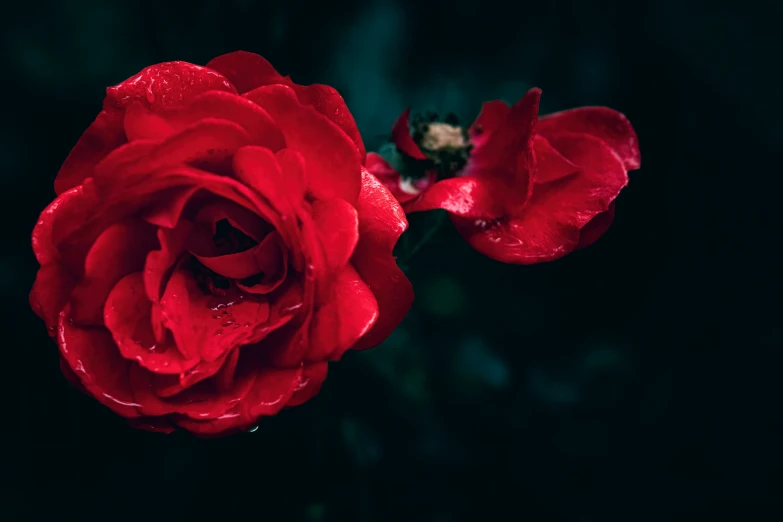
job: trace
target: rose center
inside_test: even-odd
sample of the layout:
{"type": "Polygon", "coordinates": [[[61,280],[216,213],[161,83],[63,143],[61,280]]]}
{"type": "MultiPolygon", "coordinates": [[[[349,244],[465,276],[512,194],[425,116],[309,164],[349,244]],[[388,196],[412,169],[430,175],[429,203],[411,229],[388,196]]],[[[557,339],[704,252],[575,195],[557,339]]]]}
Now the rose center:
{"type": "Polygon", "coordinates": [[[240,230],[232,226],[228,219],[223,219],[215,222],[215,231],[212,237],[212,241],[214,245],[221,253],[225,254],[242,252],[250,249],[259,243],[240,230]]]}
{"type": "Polygon", "coordinates": [[[425,117],[419,114],[414,115],[412,122],[412,136],[423,152],[432,162],[438,173],[438,179],[444,179],[458,175],[466,164],[469,157],[472,146],[469,141],[466,129],[460,126],[458,119],[455,114],[448,114],[443,121],[438,121],[438,115],[429,112],[425,117]]]}

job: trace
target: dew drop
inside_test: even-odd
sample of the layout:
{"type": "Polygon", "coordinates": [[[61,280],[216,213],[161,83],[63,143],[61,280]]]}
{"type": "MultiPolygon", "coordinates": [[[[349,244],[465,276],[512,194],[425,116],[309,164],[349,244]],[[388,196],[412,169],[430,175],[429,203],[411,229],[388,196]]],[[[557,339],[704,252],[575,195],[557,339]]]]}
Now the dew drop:
{"type": "Polygon", "coordinates": [[[259,426],[255,426],[246,431],[249,433],[253,433],[256,432],[259,428],[259,426]]]}
{"type": "Polygon", "coordinates": [[[280,310],[282,314],[290,314],[295,312],[303,306],[303,303],[299,302],[282,308],[280,310]]]}
{"type": "Polygon", "coordinates": [[[223,322],[222,321],[221,326],[227,327],[230,326],[234,324],[234,321],[230,320],[227,320],[223,322]]]}

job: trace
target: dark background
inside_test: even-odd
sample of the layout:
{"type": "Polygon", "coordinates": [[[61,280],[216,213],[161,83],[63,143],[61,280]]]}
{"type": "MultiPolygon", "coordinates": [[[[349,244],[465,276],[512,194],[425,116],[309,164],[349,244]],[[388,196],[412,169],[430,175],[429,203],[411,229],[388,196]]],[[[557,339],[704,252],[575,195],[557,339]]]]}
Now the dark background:
{"type": "Polygon", "coordinates": [[[781,2],[746,1],[727,6],[699,0],[494,2],[387,0],[340,2],[108,2],[104,1],[22,2],[3,9],[1,38],[3,102],[0,114],[0,291],[2,295],[2,423],[4,435],[0,516],[3,520],[228,520],[369,522],[695,520],[727,516],[729,520],[774,520],[781,503],[783,425],[781,409],[780,219],[781,70],[783,10],[781,2]],[[502,98],[514,102],[532,85],[542,87],[544,113],[582,105],[607,105],[626,113],[639,133],[644,162],[618,200],[615,224],[596,245],[555,262],[531,267],[505,266],[474,253],[450,228],[417,254],[410,272],[418,297],[408,320],[381,348],[348,355],[333,367],[319,398],[262,422],[258,431],[216,440],[135,431],[96,402],[69,387],[59,372],[56,347],[25,301],[37,268],[28,239],[37,215],[53,197],[52,181],[66,154],[99,111],[104,90],[152,63],[177,59],[200,63],[237,48],[260,53],[299,83],[328,83],[344,94],[371,151],[379,147],[398,113],[409,103],[417,110],[453,110],[470,122],[483,100],[502,98]]]}

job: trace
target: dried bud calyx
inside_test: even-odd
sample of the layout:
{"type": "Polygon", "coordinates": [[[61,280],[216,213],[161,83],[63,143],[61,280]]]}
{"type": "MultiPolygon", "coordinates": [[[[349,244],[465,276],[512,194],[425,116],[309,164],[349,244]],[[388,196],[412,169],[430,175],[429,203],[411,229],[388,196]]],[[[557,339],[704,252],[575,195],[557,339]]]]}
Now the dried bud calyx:
{"type": "Polygon", "coordinates": [[[469,156],[472,146],[469,141],[467,131],[459,125],[458,118],[452,113],[448,114],[442,121],[438,121],[438,116],[432,112],[423,116],[419,114],[414,115],[412,123],[412,136],[423,152],[433,163],[438,170],[440,178],[450,177],[458,173],[465,165],[469,156]]]}

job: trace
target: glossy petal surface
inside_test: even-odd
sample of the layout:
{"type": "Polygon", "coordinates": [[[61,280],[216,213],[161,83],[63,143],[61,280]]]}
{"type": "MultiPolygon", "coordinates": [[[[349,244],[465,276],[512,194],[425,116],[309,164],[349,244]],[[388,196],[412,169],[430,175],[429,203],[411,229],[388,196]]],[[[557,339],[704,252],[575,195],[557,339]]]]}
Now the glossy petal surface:
{"type": "Polygon", "coordinates": [[[376,297],[378,308],[378,318],[375,323],[356,345],[354,349],[366,349],[376,346],[386,339],[407,314],[413,304],[413,287],[392,256],[392,251],[400,236],[407,228],[408,222],[402,209],[388,190],[376,179],[365,170],[362,180],[362,190],[358,202],[360,238],[352,258],[352,263],[358,273],[376,297]]]}
{"type": "Polygon", "coordinates": [[[621,160],[627,170],[634,170],[640,168],[641,158],[637,135],[629,121],[623,114],[605,107],[582,107],[551,114],[541,118],[536,131],[545,137],[552,137],[562,132],[587,134],[601,140],[613,150],[621,160]]]}

